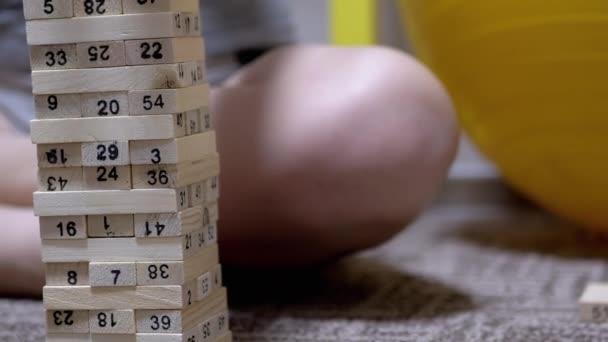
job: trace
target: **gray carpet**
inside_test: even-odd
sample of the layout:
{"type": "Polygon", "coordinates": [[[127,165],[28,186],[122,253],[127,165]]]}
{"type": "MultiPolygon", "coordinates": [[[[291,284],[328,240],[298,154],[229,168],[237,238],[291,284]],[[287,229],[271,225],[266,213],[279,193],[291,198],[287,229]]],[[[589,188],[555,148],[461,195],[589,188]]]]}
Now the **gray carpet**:
{"type": "MultiPolygon", "coordinates": [[[[608,242],[592,241],[583,234],[531,209],[499,206],[460,206],[446,205],[432,210],[417,223],[390,243],[376,250],[354,256],[323,270],[263,273],[228,270],[227,275],[232,305],[232,326],[236,341],[511,341],[608,341],[608,325],[589,325],[580,323],[577,314],[577,300],[587,282],[608,279],[608,242]]],[[[0,341],[42,341],[43,323],[40,304],[32,301],[4,300],[0,302],[0,341]]]]}

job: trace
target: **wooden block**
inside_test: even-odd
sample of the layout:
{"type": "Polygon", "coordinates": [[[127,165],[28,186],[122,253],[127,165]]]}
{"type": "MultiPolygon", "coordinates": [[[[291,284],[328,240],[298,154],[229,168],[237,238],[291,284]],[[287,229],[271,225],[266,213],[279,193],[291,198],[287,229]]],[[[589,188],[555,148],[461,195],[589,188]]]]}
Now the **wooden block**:
{"type": "Polygon", "coordinates": [[[152,116],[108,117],[47,120],[31,120],[31,132],[32,142],[36,144],[48,144],[105,141],[153,140],[158,139],[172,139],[181,136],[185,129],[176,126],[176,120],[174,115],[156,115],[152,116]]]}
{"type": "Polygon", "coordinates": [[[46,311],[46,330],[50,333],[89,333],[89,325],[88,312],[86,311],[65,310],[61,309],[52,310],[46,311]]]}
{"type": "Polygon", "coordinates": [[[48,1],[34,0],[23,0],[24,15],[26,20],[45,19],[67,18],[73,16],[73,0],[52,0],[48,1]]]}
{"type": "Polygon", "coordinates": [[[198,206],[176,213],[166,213],[136,214],[134,217],[135,231],[135,237],[150,238],[158,238],[182,236],[198,229],[202,224],[202,209],[198,206]]]}
{"type": "Polygon", "coordinates": [[[213,176],[206,181],[206,187],[205,191],[206,197],[205,202],[208,203],[217,202],[219,198],[220,194],[219,183],[219,176],[213,176]]]}
{"type": "Polygon", "coordinates": [[[137,342],[137,338],[136,334],[92,334],[91,337],[91,341],[94,342],[137,342]]]}
{"type": "Polygon", "coordinates": [[[196,66],[194,62],[184,62],[186,63],[133,66],[106,68],[73,69],[65,70],[41,70],[32,72],[33,94],[78,93],[121,91],[151,89],[180,88],[192,86],[195,82],[192,75],[189,71],[196,66]]]}
{"type": "Polygon", "coordinates": [[[34,96],[35,104],[36,118],[41,119],[50,119],[73,118],[81,117],[80,94],[51,94],[49,95],[40,95],[34,96]]]}
{"type": "Polygon", "coordinates": [[[73,69],[78,67],[78,56],[76,46],[75,44],[64,44],[60,45],[50,45],[34,46],[30,47],[30,64],[32,70],[52,70],[73,69]]]}
{"type": "Polygon", "coordinates": [[[87,333],[85,334],[79,333],[81,334],[71,333],[47,333],[45,342],[91,342],[91,335],[87,333]]]}
{"type": "Polygon", "coordinates": [[[84,169],[84,181],[85,183],[84,188],[87,190],[129,190],[132,188],[131,177],[131,170],[130,166],[126,165],[124,166],[108,166],[86,167],[84,169]]]}
{"type": "Polygon", "coordinates": [[[232,342],[233,340],[232,333],[228,333],[220,337],[215,341],[217,342],[232,342]]]}
{"type": "Polygon", "coordinates": [[[201,126],[201,132],[205,132],[214,129],[211,116],[208,107],[202,107],[201,109],[200,107],[200,112],[201,120],[200,118],[201,126]]]}
{"type": "Polygon", "coordinates": [[[203,228],[207,228],[217,222],[219,218],[219,208],[217,204],[218,203],[209,203],[204,206],[203,205],[202,218],[202,226],[203,228]]]}
{"type": "Polygon", "coordinates": [[[223,312],[214,317],[213,320],[215,327],[217,336],[223,336],[230,333],[229,330],[229,314],[228,310],[227,310],[223,312]]]}
{"type": "Polygon", "coordinates": [[[200,326],[201,332],[201,341],[217,341],[223,336],[230,333],[229,331],[229,324],[228,311],[226,310],[207,320],[200,326]]]}
{"type": "Polygon", "coordinates": [[[207,230],[207,229],[202,228],[204,229],[198,229],[193,236],[193,238],[197,240],[194,242],[196,250],[201,250],[205,249],[205,246],[211,245],[208,243],[207,230]]]}
{"type": "Polygon", "coordinates": [[[212,272],[213,272],[213,278],[214,286],[217,288],[221,287],[223,284],[223,278],[222,267],[221,265],[217,265],[212,272]]]}
{"type": "Polygon", "coordinates": [[[217,229],[217,223],[213,223],[207,227],[207,243],[210,244],[217,243],[218,238],[217,229]]]}
{"type": "Polygon", "coordinates": [[[129,114],[128,92],[104,92],[102,93],[87,93],[81,95],[81,105],[82,117],[105,117],[128,116],[129,114]]]}
{"type": "Polygon", "coordinates": [[[204,203],[205,199],[205,181],[201,182],[198,182],[189,186],[190,187],[189,191],[190,197],[190,203],[192,207],[196,207],[201,205],[204,203]]]}
{"type": "Polygon", "coordinates": [[[202,37],[181,37],[179,38],[165,38],[157,39],[135,40],[127,41],[126,45],[127,65],[133,65],[161,64],[178,63],[192,61],[205,60],[205,55],[204,42],[202,37]]]}
{"type": "Polygon", "coordinates": [[[91,287],[114,287],[112,286],[122,287],[135,286],[137,281],[136,272],[136,263],[116,262],[91,262],[89,265],[89,279],[91,287]]]}
{"type": "MultiPolygon", "coordinates": [[[[201,182],[219,173],[219,158],[218,155],[194,162],[187,162],[175,165],[136,165],[132,166],[133,184],[134,189],[159,188],[179,188],[201,182]]],[[[199,198],[203,193],[199,193],[199,198]]]]}
{"type": "Polygon", "coordinates": [[[99,16],[110,15],[115,15],[122,14],[122,0],[74,0],[74,15],[77,17],[99,16]]]}
{"type": "Polygon", "coordinates": [[[207,84],[203,84],[190,87],[177,89],[145,90],[129,91],[129,105],[130,115],[152,115],[185,112],[208,106],[209,104],[209,88],[207,84]]]}
{"type": "Polygon", "coordinates": [[[30,21],[26,23],[26,29],[28,45],[41,45],[64,44],[88,42],[111,41],[179,37],[194,34],[190,32],[186,32],[183,25],[183,14],[172,12],[156,13],[106,16],[100,17],[82,17],[65,19],[30,21]]]}
{"type": "Polygon", "coordinates": [[[190,135],[199,133],[202,131],[201,128],[200,117],[201,119],[200,110],[194,110],[186,113],[186,135],[190,135]]]}
{"type": "Polygon", "coordinates": [[[43,300],[45,308],[49,310],[62,309],[85,310],[129,310],[182,309],[183,303],[182,286],[125,287],[113,287],[95,288],[88,286],[62,287],[55,286],[45,286],[43,290],[43,300]]]}
{"type": "Polygon", "coordinates": [[[123,0],[123,12],[126,14],[144,13],[163,12],[189,12],[198,13],[200,8],[198,0],[123,0]]]}
{"type": "Polygon", "coordinates": [[[143,286],[160,285],[182,285],[197,278],[202,273],[212,270],[219,263],[219,257],[217,245],[211,245],[200,253],[194,256],[186,258],[184,261],[162,262],[137,262],[137,285],[143,286]]]}
{"type": "Polygon", "coordinates": [[[211,272],[207,272],[197,278],[196,283],[196,298],[198,301],[203,300],[209,296],[213,290],[214,284],[211,272]]]}
{"type": "Polygon", "coordinates": [[[129,237],[134,237],[134,228],[133,215],[108,215],[100,216],[102,215],[87,216],[88,228],[88,236],[94,238],[106,238],[129,237]]]}
{"type": "Polygon", "coordinates": [[[88,263],[45,263],[46,285],[55,286],[78,286],[89,285],[89,267],[88,263]]]}
{"type": "Polygon", "coordinates": [[[93,215],[132,214],[167,213],[182,211],[178,205],[179,197],[178,191],[171,189],[140,189],[134,190],[84,191],[51,193],[47,192],[34,192],[34,211],[37,216],[93,215]]]}
{"type": "Polygon", "coordinates": [[[66,167],[78,167],[82,165],[82,161],[81,144],[77,143],[70,144],[41,144],[37,145],[37,151],[38,167],[41,168],[66,167]]]}
{"type": "Polygon", "coordinates": [[[104,310],[100,311],[89,311],[89,320],[90,332],[94,334],[110,334],[114,335],[119,334],[133,334],[136,332],[135,325],[135,312],[132,310],[104,310]]]}
{"type": "Polygon", "coordinates": [[[39,191],[48,192],[78,191],[83,189],[84,182],[82,168],[78,167],[71,168],[56,168],[40,169],[38,170],[39,186],[39,191]]]}
{"type": "Polygon", "coordinates": [[[78,61],[78,68],[101,68],[126,66],[126,58],[125,41],[109,41],[107,42],[79,43],[77,45],[78,61]]]}
{"type": "Polygon", "coordinates": [[[208,156],[217,154],[216,139],[214,130],[209,132],[197,134],[180,138],[163,140],[137,141],[131,141],[130,146],[131,162],[133,165],[160,164],[180,164],[186,162],[191,162],[201,160],[208,156]]]}
{"type": "Polygon", "coordinates": [[[178,310],[142,310],[136,311],[136,321],[138,334],[145,333],[161,333],[165,334],[180,333],[197,328],[203,321],[210,320],[226,311],[227,305],[226,289],[221,288],[211,294],[206,300],[197,302],[189,308],[178,310]]]}
{"type": "Polygon", "coordinates": [[[42,258],[44,262],[61,263],[86,262],[118,262],[126,260],[137,260],[142,262],[149,261],[160,261],[164,262],[185,260],[186,256],[184,250],[182,237],[169,237],[171,238],[153,239],[119,238],[111,239],[63,240],[42,240],[42,258]]]}
{"type": "Polygon", "coordinates": [[[83,166],[98,166],[121,165],[130,165],[129,152],[129,141],[110,141],[108,142],[102,142],[82,143],[82,162],[83,166]]]}
{"type": "Polygon", "coordinates": [[[583,321],[599,323],[608,322],[608,284],[604,283],[592,283],[587,286],[579,301],[580,316],[583,321]]]}
{"type": "Polygon", "coordinates": [[[189,189],[186,185],[186,187],[182,187],[177,189],[177,205],[178,211],[182,211],[187,209],[190,207],[189,198],[190,200],[189,189]]]}
{"type": "Polygon", "coordinates": [[[87,231],[86,216],[46,216],[39,218],[40,234],[41,239],[46,240],[79,239],[87,239],[87,231]]]}

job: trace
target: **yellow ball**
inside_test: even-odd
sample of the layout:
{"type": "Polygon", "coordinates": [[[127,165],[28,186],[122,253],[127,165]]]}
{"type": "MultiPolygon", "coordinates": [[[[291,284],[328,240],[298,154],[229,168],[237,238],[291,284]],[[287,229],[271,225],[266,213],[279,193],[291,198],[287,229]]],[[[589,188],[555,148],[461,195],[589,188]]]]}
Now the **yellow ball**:
{"type": "Polygon", "coordinates": [[[443,80],[456,103],[463,125],[485,154],[495,161],[508,181],[518,189],[555,213],[598,230],[608,231],[608,0],[403,0],[402,7],[407,20],[409,33],[420,56],[443,80]]]}

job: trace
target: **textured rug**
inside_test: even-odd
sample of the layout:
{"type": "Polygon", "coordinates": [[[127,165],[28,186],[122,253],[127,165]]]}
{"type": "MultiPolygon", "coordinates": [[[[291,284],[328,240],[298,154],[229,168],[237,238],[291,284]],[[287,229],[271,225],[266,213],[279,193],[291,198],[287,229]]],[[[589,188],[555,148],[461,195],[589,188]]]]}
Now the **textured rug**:
{"type": "MultiPolygon", "coordinates": [[[[248,272],[240,270],[228,270],[227,275],[232,307],[231,321],[236,341],[483,341],[608,341],[608,325],[587,325],[578,321],[577,299],[588,281],[608,280],[608,242],[594,241],[578,231],[525,206],[475,205],[461,206],[445,205],[432,209],[415,224],[392,241],[378,249],[347,258],[322,270],[303,270],[287,272],[248,272]]],[[[42,341],[43,327],[42,307],[38,301],[0,300],[0,341],[42,341]]]]}

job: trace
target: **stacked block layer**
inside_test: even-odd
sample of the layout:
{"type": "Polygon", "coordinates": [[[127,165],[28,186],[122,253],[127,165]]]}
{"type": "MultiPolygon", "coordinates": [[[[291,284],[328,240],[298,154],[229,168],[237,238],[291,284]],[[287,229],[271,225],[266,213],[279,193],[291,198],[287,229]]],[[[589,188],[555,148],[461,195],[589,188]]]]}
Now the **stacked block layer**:
{"type": "Polygon", "coordinates": [[[204,43],[201,37],[198,0],[24,0],[32,69],[32,81],[36,107],[36,119],[31,122],[32,141],[38,145],[39,191],[34,194],[34,210],[39,217],[47,284],[44,289],[48,341],[110,341],[165,342],[230,341],[226,291],[223,287],[217,242],[219,156],[208,107],[208,87],[205,76],[204,43]]]}

